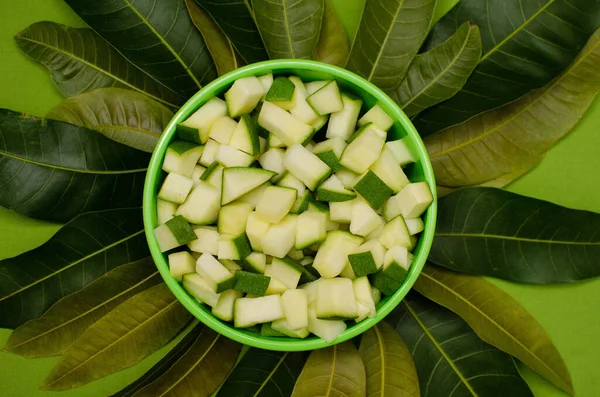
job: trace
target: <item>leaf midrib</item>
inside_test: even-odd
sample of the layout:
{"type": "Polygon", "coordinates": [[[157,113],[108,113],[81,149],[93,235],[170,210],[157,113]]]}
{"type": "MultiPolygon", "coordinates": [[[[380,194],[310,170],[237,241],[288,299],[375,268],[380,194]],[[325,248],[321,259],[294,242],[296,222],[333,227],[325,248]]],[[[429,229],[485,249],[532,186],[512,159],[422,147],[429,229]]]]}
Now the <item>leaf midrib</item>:
{"type": "Polygon", "coordinates": [[[454,66],[465,50],[468,43],[471,37],[474,28],[470,27],[469,26],[467,34],[463,43],[460,50],[454,58],[447,67],[443,69],[441,73],[436,76],[433,80],[424,87],[417,93],[411,97],[409,101],[402,105],[403,108],[408,106],[427,91],[434,85],[454,66]]]}
{"type": "MultiPolygon", "coordinates": [[[[368,81],[371,81],[376,70],[379,65],[379,62],[382,56],[387,43],[399,14],[403,7],[406,0],[401,0],[393,16],[391,23],[379,50],[370,72],[367,78],[368,81]]],[[[358,31],[356,35],[358,36],[358,31]]],[[[362,18],[361,21],[362,24],[362,18]]]]}
{"type": "Polygon", "coordinates": [[[333,386],[333,382],[335,375],[335,369],[337,361],[337,352],[338,346],[334,344],[333,349],[333,355],[331,369],[329,380],[326,392],[325,397],[330,397],[333,386]]]}
{"type": "MultiPolygon", "coordinates": [[[[221,335],[215,332],[215,337],[208,348],[202,354],[195,362],[195,363],[188,368],[175,382],[157,397],[161,397],[165,395],[176,386],[192,372],[213,348],[219,339],[221,335]]],[[[201,337],[202,331],[195,340],[197,341],[201,337]]],[[[192,345],[190,349],[194,346],[192,345]]],[[[173,302],[176,303],[177,301],[173,302]]]]}
{"type": "MultiPolygon", "coordinates": [[[[113,301],[138,287],[158,274],[160,273],[156,271],[147,277],[108,299],[101,304],[93,307],[64,322],[61,322],[59,326],[54,327],[44,332],[33,337],[23,341],[18,344],[9,347],[9,351],[31,342],[48,334],[68,325],[69,324],[81,318],[113,301]]],[[[43,315],[39,318],[47,317],[43,315]]]]}
{"type": "MultiPolygon", "coordinates": [[[[589,46],[590,48],[588,52],[582,53],[578,60],[575,61],[563,74],[543,88],[538,91],[532,91],[532,93],[538,93],[537,97],[507,118],[501,123],[495,126],[491,129],[475,137],[457,145],[451,146],[447,149],[434,153],[430,153],[430,159],[433,159],[454,151],[459,150],[476,142],[481,140],[502,128],[512,122],[544,98],[546,93],[557,85],[564,79],[570,76],[571,72],[576,69],[579,65],[587,59],[589,55],[595,51],[600,44],[600,40],[597,40],[595,44],[589,46]]],[[[438,134],[431,136],[436,138],[433,140],[437,139],[438,134]]],[[[424,143],[427,143],[427,138],[424,143]]],[[[595,38],[595,35],[591,36],[595,38]]]]}
{"type": "Polygon", "coordinates": [[[90,254],[85,256],[62,268],[57,271],[51,273],[31,283],[0,298],[0,302],[9,298],[25,290],[46,280],[71,268],[72,267],[106,251],[135,237],[145,232],[143,229],[139,231],[131,234],[124,238],[114,242],[90,254]]]}
{"type": "Polygon", "coordinates": [[[498,50],[507,42],[512,39],[515,35],[519,33],[523,30],[540,15],[549,7],[556,1],[554,0],[550,0],[528,19],[516,29],[508,35],[499,43],[495,43],[494,47],[480,58],[479,65],[483,62],[490,56],[498,50]]]}
{"type": "Polygon", "coordinates": [[[45,390],[51,385],[56,383],[68,375],[72,373],[85,364],[90,362],[92,360],[97,356],[113,346],[120,342],[124,339],[130,336],[140,328],[150,321],[161,315],[169,309],[175,304],[179,303],[177,299],[174,299],[173,301],[163,308],[158,311],[153,315],[148,317],[148,318],[137,325],[132,329],[124,335],[119,337],[113,341],[103,348],[98,351],[87,359],[71,369],[63,375],[50,383],[46,383],[42,386],[45,390]]]}
{"type": "Polygon", "coordinates": [[[401,303],[403,303],[407,310],[413,317],[419,326],[430,340],[434,346],[440,353],[445,360],[446,360],[448,364],[458,376],[460,380],[471,394],[476,397],[478,396],[466,379],[450,358],[442,348],[441,346],[430,332],[428,328],[425,325],[420,319],[416,313],[405,300],[401,303]]]}
{"type": "Polygon", "coordinates": [[[184,69],[198,87],[199,88],[203,88],[199,81],[191,71],[190,69],[179,55],[171,46],[148,21],[133,5],[129,0],[123,0],[126,5],[142,22],[152,32],[174,57],[177,61],[184,69]]]}
{"type": "Polygon", "coordinates": [[[457,237],[495,239],[514,241],[535,243],[544,244],[570,245],[581,246],[600,246],[600,242],[573,242],[561,240],[547,240],[528,238],[523,238],[515,236],[506,236],[489,234],[481,233],[482,234],[474,233],[435,233],[435,237],[457,237]]]}
{"type": "MultiPolygon", "coordinates": [[[[128,87],[133,90],[149,97],[157,101],[167,105],[173,108],[178,108],[179,106],[166,100],[149,93],[137,87],[115,75],[106,70],[101,69],[95,65],[76,55],[65,51],[59,48],[46,43],[23,36],[19,36],[18,39],[30,42],[34,44],[43,46],[49,49],[69,57],[97,71],[98,73],[103,74],[128,87]]],[[[138,69],[139,70],[158,84],[172,92],[174,92],[165,86],[159,81],[158,81],[152,76],[138,69]]]]}
{"type": "Polygon", "coordinates": [[[0,151],[0,156],[5,156],[22,162],[56,170],[60,170],[62,171],[82,174],[105,175],[121,175],[144,172],[147,171],[147,168],[135,169],[119,171],[108,171],[96,170],[78,169],[55,165],[32,160],[26,158],[2,151],[0,151]]]}
{"type": "Polygon", "coordinates": [[[522,344],[519,340],[515,338],[503,327],[498,324],[495,320],[488,316],[478,307],[474,305],[469,301],[461,295],[456,292],[452,289],[439,281],[424,271],[420,274],[424,276],[429,280],[432,281],[452,294],[458,299],[462,300],[466,304],[477,312],[484,318],[494,325],[511,339],[514,343],[518,345],[532,357],[544,366],[562,382],[563,382],[562,377],[558,374],[541,359],[536,355],[526,346],[522,344]]]}
{"type": "Polygon", "coordinates": [[[258,397],[260,393],[266,385],[272,378],[274,374],[278,369],[281,365],[289,353],[290,352],[285,352],[280,359],[274,368],[268,375],[257,391],[253,396],[254,397],[258,397]]]}
{"type": "Polygon", "coordinates": [[[385,382],[386,360],[385,354],[384,343],[383,338],[379,329],[377,325],[373,327],[377,340],[380,353],[381,363],[381,379],[380,390],[379,392],[381,396],[385,396],[385,382]]]}

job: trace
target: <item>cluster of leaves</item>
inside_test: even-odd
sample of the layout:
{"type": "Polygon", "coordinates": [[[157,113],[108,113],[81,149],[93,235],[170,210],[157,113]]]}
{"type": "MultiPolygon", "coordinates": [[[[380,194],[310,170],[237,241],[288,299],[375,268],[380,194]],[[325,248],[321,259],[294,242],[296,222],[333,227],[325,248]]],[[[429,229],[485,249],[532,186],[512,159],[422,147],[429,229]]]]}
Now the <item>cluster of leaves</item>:
{"type": "Polygon", "coordinates": [[[357,32],[351,44],[330,0],[167,0],[107,1],[65,0],[91,28],[76,29],[49,22],[37,22],[15,36],[17,45],[28,56],[46,66],[66,99],[42,118],[0,109],[0,205],[28,216],[67,224],[51,239],[39,248],[0,262],[0,327],[15,328],[4,349],[26,357],[61,356],[41,388],[55,390],[77,387],[140,362],[185,329],[190,330],[177,346],[141,378],[115,395],[119,396],[170,395],[266,396],[489,395],[532,396],[515,365],[515,358],[572,395],[571,378],[562,358],[543,328],[515,301],[480,276],[537,284],[572,282],[600,275],[600,216],[498,190],[535,166],[549,149],[576,125],[600,89],[600,6],[599,0],[462,0],[432,28],[436,0],[367,0],[357,32]],[[428,263],[408,297],[388,318],[355,340],[313,352],[286,353],[247,349],[194,321],[161,280],[145,243],[140,206],[145,170],[154,145],[176,109],[206,83],[245,64],[276,58],[314,59],[347,68],[378,85],[404,109],[423,136],[433,164],[440,194],[438,228],[428,263]]]}

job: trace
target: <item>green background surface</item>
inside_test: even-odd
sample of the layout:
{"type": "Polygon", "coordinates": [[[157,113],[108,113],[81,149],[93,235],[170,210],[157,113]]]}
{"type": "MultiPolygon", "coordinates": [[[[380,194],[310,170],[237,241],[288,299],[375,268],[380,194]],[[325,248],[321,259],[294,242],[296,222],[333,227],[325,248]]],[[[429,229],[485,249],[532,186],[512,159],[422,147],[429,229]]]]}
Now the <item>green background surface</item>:
{"type": "MultiPolygon", "coordinates": [[[[492,280],[531,312],[546,329],[561,353],[571,373],[577,397],[600,396],[600,369],[597,362],[600,357],[600,318],[598,312],[600,305],[600,279],[569,285],[541,286],[519,285],[492,280]]],[[[0,107],[42,116],[62,99],[45,68],[19,53],[12,36],[36,21],[49,20],[77,27],[86,26],[62,0],[22,0],[16,1],[0,0],[0,107]]],[[[600,212],[600,100],[597,99],[575,130],[550,152],[538,167],[511,185],[508,190],[570,207],[600,212]]],[[[36,390],[58,358],[26,359],[9,353],[0,353],[0,396],[36,397],[41,396],[106,396],[119,390],[144,372],[163,356],[176,340],[135,366],[77,389],[61,392],[49,392],[36,390]]],[[[31,220],[0,207],[0,259],[14,256],[43,244],[60,226],[31,220]]],[[[334,0],[336,10],[341,15],[348,32],[355,32],[364,0],[334,0]]],[[[536,396],[566,396],[529,370],[520,366],[525,378],[536,396]]],[[[439,0],[438,17],[448,10],[457,0],[439,0]]],[[[0,329],[0,347],[4,344],[11,331],[0,329]]]]}

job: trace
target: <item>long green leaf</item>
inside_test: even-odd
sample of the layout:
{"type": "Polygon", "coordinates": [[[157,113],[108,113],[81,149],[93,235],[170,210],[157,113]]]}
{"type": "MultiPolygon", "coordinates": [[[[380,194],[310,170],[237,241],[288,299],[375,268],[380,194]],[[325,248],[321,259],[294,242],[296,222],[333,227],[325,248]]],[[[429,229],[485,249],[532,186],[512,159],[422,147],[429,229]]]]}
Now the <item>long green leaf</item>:
{"type": "Polygon", "coordinates": [[[139,378],[125,388],[114,394],[110,397],[129,397],[135,395],[135,393],[154,381],[169,369],[194,345],[205,326],[201,323],[197,323],[167,354],[139,378]]]}
{"type": "Polygon", "coordinates": [[[412,61],[422,44],[430,27],[435,8],[436,0],[367,0],[347,64],[347,68],[375,84],[387,92],[393,92],[401,83],[412,61]]]}
{"type": "Polygon", "coordinates": [[[148,257],[149,252],[143,231],[142,212],[139,208],[88,213],[81,215],[61,228],[48,242],[37,248],[17,256],[0,261],[0,328],[16,328],[29,320],[37,318],[60,299],[81,289],[114,268],[148,257]]]}
{"type": "Polygon", "coordinates": [[[337,66],[344,67],[348,58],[350,51],[350,46],[348,36],[340,20],[331,4],[332,0],[325,0],[325,3],[321,29],[318,41],[314,53],[315,60],[331,64],[337,66]]]}
{"type": "Polygon", "coordinates": [[[66,122],[97,131],[115,141],[142,151],[151,153],[156,145],[160,136],[173,116],[171,111],[159,103],[152,100],[141,94],[129,90],[113,88],[101,88],[66,99],[47,113],[48,118],[66,122]]]}
{"type": "Polygon", "coordinates": [[[202,35],[214,61],[218,74],[222,75],[236,69],[245,64],[234,48],[231,42],[221,30],[212,17],[193,0],[185,0],[186,6],[193,22],[202,35]]]}
{"type": "Polygon", "coordinates": [[[161,283],[130,298],[94,324],[67,349],[53,368],[41,387],[44,390],[64,390],[80,386],[136,364],[171,340],[191,319],[191,314],[180,303],[165,284],[161,283]]]}
{"type": "Polygon", "coordinates": [[[184,98],[136,67],[100,36],[92,30],[87,28],[73,28],[52,22],[44,21],[35,23],[15,36],[16,45],[28,56],[44,65],[50,70],[53,80],[62,94],[68,97],[102,87],[117,87],[126,88],[141,93],[170,107],[176,107],[184,103],[184,98]]]}
{"type": "Polygon", "coordinates": [[[232,43],[234,47],[247,64],[249,64],[261,61],[268,60],[269,58],[258,29],[255,22],[253,10],[249,0],[195,0],[197,4],[206,10],[213,18],[232,43]]]}
{"type": "Polygon", "coordinates": [[[151,258],[147,258],[139,261],[124,265],[110,271],[78,292],[64,297],[49,309],[42,317],[30,321],[17,328],[10,336],[4,348],[6,351],[30,358],[51,356],[60,354],[90,326],[128,298],[160,282],[161,278],[151,258]]]}
{"type": "Polygon", "coordinates": [[[395,94],[394,98],[408,116],[412,117],[422,111],[455,95],[461,89],[479,61],[481,54],[481,41],[478,27],[466,21],[447,41],[427,52],[416,57],[408,70],[405,78],[395,94]]]}
{"type": "Polygon", "coordinates": [[[461,316],[483,340],[514,356],[567,393],[573,395],[573,387],[569,372],[558,351],[541,325],[518,302],[502,291],[480,277],[460,274],[427,265],[420,275],[414,287],[421,294],[461,316]]]}
{"type": "Polygon", "coordinates": [[[217,77],[216,69],[202,36],[196,29],[186,9],[184,0],[98,0],[94,1],[82,0],[64,0],[72,9],[98,33],[137,66],[187,99],[205,85],[217,77]]]}
{"type": "Polygon", "coordinates": [[[461,272],[500,278],[517,282],[541,284],[571,282],[600,276],[600,214],[566,208],[544,201],[523,196],[495,188],[474,187],[460,189],[441,198],[438,202],[439,208],[436,232],[429,259],[434,264],[461,272]]]}
{"type": "Polygon", "coordinates": [[[288,58],[311,59],[318,42],[324,10],[324,0],[253,0],[252,4],[257,26],[260,32],[267,51],[271,59],[288,58]]]}
{"type": "Polygon", "coordinates": [[[523,96],[533,89],[545,86],[571,64],[588,39],[600,25],[600,0],[545,0],[533,1],[511,0],[462,0],[434,28],[427,44],[428,48],[444,41],[464,22],[469,21],[479,26],[483,45],[483,55],[477,67],[461,91],[450,99],[420,114],[415,120],[415,125],[420,134],[425,136],[465,121],[488,110],[498,108],[523,96]]]}
{"type": "Polygon", "coordinates": [[[287,397],[291,395],[296,381],[302,370],[307,358],[308,352],[285,352],[271,351],[254,348],[250,348],[244,355],[219,390],[217,397],[287,397]]]}
{"type": "Polygon", "coordinates": [[[426,138],[425,142],[429,152],[438,185],[451,188],[485,183],[509,173],[539,158],[575,126],[589,107],[600,89],[600,29],[590,39],[580,55],[567,71],[547,86],[528,95],[504,107],[475,117],[467,122],[426,138]]]}
{"type": "Polygon", "coordinates": [[[316,396],[331,397],[335,396],[362,397],[366,396],[366,381],[365,368],[356,347],[350,340],[330,347],[312,351],[297,381],[291,397],[312,397],[316,396]]]}
{"type": "Polygon", "coordinates": [[[194,343],[181,357],[178,361],[159,378],[134,394],[137,397],[148,396],[161,397],[165,396],[180,397],[208,397],[212,395],[226,378],[237,361],[242,345],[230,339],[219,334],[208,327],[204,327],[194,343]]]}
{"type": "Polygon", "coordinates": [[[58,121],[37,118],[0,108],[0,205],[31,217],[59,222],[65,222],[84,212],[108,209],[140,206],[144,181],[149,155],[113,141],[89,129],[58,121]]]}
{"type": "Polygon", "coordinates": [[[367,380],[366,389],[368,397],[391,396],[420,396],[418,377],[413,359],[403,339],[385,321],[380,323],[366,331],[362,336],[359,353],[365,365],[367,380]]]}
{"type": "Polygon", "coordinates": [[[420,384],[420,389],[422,397],[477,396],[534,397],[528,386],[521,377],[512,358],[505,353],[482,341],[462,319],[453,313],[413,293],[408,295],[402,302],[386,319],[405,340],[415,362],[420,384]]]}

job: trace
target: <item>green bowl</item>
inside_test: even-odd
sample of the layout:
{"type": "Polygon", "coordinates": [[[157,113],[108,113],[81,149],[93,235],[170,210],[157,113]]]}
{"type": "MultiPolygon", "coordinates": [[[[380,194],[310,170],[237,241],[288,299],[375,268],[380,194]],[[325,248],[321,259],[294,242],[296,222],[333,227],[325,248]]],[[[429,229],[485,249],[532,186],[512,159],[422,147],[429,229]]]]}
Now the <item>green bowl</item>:
{"type": "Polygon", "coordinates": [[[152,256],[164,280],[173,293],[188,310],[203,323],[222,335],[244,344],[263,349],[282,351],[302,351],[323,348],[348,340],[364,332],[375,325],[391,312],[402,300],[415,282],[424,265],[432,243],[435,229],[437,206],[435,182],[432,167],[425,147],[417,132],[409,119],[394,101],[373,84],[347,70],[316,61],[298,60],[267,60],[266,61],[245,66],[220,77],[204,87],[187,102],[175,115],[162,135],[152,156],[146,178],[143,199],[143,216],[146,236],[152,256]],[[368,318],[357,324],[352,321],[347,322],[348,328],[331,343],[314,336],[303,339],[298,339],[283,337],[264,337],[257,333],[234,328],[231,324],[222,321],[211,314],[210,308],[198,302],[185,291],[180,283],[170,275],[167,258],[160,250],[153,231],[157,226],[156,199],[160,184],[164,177],[162,163],[168,146],[174,138],[176,125],[186,119],[203,104],[214,96],[222,96],[237,79],[253,75],[260,76],[271,72],[275,75],[297,75],[305,81],[324,79],[335,79],[342,89],[363,99],[365,109],[378,103],[396,122],[387,135],[391,138],[396,139],[406,137],[407,143],[416,161],[405,170],[411,181],[427,181],[434,195],[434,201],[424,215],[425,230],[420,234],[414,253],[414,258],[405,281],[395,294],[384,298],[377,306],[377,315],[373,318],[368,318]]]}

